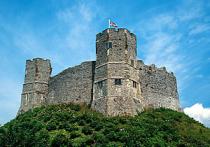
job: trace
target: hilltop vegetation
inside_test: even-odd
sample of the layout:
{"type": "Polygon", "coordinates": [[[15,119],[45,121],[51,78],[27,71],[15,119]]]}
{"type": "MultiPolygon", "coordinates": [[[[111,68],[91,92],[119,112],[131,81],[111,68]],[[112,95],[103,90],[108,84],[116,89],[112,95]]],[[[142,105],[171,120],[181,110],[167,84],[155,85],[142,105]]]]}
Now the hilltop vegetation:
{"type": "Polygon", "coordinates": [[[62,105],[53,105],[37,108],[20,115],[15,119],[6,124],[0,128],[0,146],[44,146],[42,147],[51,146],[161,146],[178,146],[182,147],[187,146],[205,147],[210,146],[210,129],[206,128],[201,124],[186,116],[185,114],[162,108],[154,110],[148,110],[134,117],[106,117],[99,113],[92,111],[86,106],[82,106],[70,104],[66,104],[62,105]]]}

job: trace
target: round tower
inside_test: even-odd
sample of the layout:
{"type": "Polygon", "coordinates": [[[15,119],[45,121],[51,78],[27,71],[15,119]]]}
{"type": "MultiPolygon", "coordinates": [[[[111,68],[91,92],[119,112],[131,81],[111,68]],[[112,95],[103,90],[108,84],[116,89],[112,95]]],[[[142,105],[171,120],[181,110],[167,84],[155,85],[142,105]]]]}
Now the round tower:
{"type": "Polygon", "coordinates": [[[121,28],[119,29],[110,28],[105,30],[101,33],[97,34],[96,39],[96,63],[94,85],[94,93],[92,107],[93,108],[105,114],[112,115],[112,116],[119,115],[135,115],[139,109],[142,109],[141,104],[140,88],[138,72],[136,68],[137,64],[136,56],[137,52],[136,47],[136,36],[132,33],[126,29],[121,28]],[[135,107],[138,105],[138,108],[135,107]]]}
{"type": "Polygon", "coordinates": [[[45,100],[48,93],[48,84],[51,72],[51,67],[50,60],[45,60],[41,58],[34,58],[36,59],[26,61],[25,80],[24,79],[23,89],[21,97],[21,106],[18,113],[21,113],[38,106],[40,106],[45,103],[45,100]]]}

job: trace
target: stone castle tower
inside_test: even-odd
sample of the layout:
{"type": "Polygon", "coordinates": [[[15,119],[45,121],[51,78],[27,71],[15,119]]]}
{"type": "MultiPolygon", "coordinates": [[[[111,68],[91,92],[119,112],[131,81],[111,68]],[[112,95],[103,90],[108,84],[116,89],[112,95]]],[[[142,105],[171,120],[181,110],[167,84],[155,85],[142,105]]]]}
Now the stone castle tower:
{"type": "Polygon", "coordinates": [[[48,95],[48,84],[50,77],[51,72],[51,68],[50,61],[48,60],[44,60],[40,58],[34,58],[36,59],[26,61],[25,80],[23,85],[23,89],[21,99],[21,105],[19,113],[20,113],[41,105],[45,103],[47,95],[48,95]]]}
{"type": "Polygon", "coordinates": [[[98,111],[110,115],[131,115],[135,114],[137,110],[141,111],[143,107],[141,104],[142,99],[141,94],[139,80],[138,71],[136,68],[137,63],[136,56],[137,51],[136,46],[136,36],[132,33],[125,29],[118,29],[118,32],[114,29],[108,29],[101,33],[96,36],[96,65],[95,69],[94,90],[94,94],[92,107],[98,111]],[[136,108],[134,100],[141,105],[136,108]]]}
{"type": "Polygon", "coordinates": [[[123,115],[134,115],[149,107],[156,108],[163,107],[175,110],[180,110],[176,81],[174,74],[166,71],[165,67],[161,68],[158,68],[153,65],[146,65],[140,60],[136,59],[137,52],[136,41],[136,36],[126,29],[121,28],[119,29],[109,28],[96,35],[96,61],[87,61],[77,66],[66,69],[57,75],[51,77],[51,68],[50,61],[39,58],[36,58],[32,60],[27,60],[26,65],[26,73],[21,100],[21,105],[19,111],[21,113],[38,106],[50,104],[71,103],[84,103],[90,105],[92,109],[94,109],[104,114],[112,116],[123,115]]]}

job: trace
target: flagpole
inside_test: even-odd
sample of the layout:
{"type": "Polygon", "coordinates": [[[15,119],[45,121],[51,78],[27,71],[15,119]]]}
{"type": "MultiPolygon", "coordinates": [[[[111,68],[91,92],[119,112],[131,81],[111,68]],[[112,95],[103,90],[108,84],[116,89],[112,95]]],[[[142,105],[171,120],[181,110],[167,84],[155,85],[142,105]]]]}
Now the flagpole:
{"type": "Polygon", "coordinates": [[[109,25],[108,23],[108,28],[110,28],[110,18],[108,21],[109,25]]]}

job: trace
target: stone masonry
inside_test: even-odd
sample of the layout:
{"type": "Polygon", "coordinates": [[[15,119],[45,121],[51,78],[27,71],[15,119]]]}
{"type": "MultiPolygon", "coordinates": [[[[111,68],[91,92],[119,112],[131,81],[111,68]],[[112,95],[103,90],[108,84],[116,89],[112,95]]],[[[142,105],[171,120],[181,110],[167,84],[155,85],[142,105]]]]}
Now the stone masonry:
{"type": "Polygon", "coordinates": [[[39,58],[34,58],[36,59],[26,61],[26,71],[21,100],[21,105],[18,114],[42,105],[68,103],[87,104],[93,109],[109,116],[134,115],[148,108],[156,108],[163,107],[172,109],[178,111],[180,110],[179,99],[177,89],[176,78],[173,73],[167,72],[165,67],[159,68],[155,67],[155,65],[145,65],[142,60],[137,60],[136,36],[126,29],[120,28],[119,29],[109,28],[96,35],[96,61],[87,61],[77,66],[68,68],[57,75],[51,77],[51,68],[50,61],[39,58]]]}

